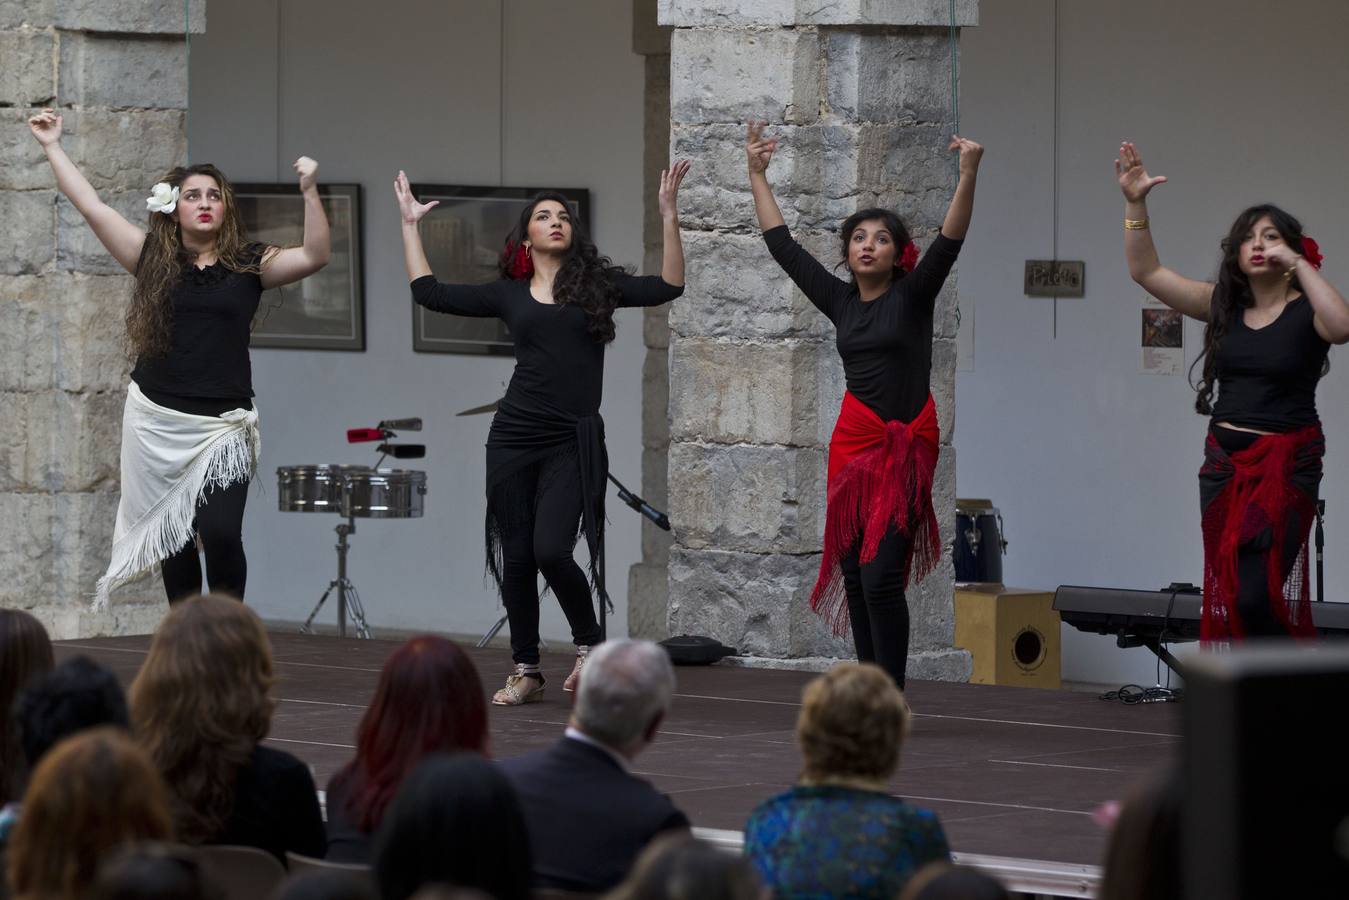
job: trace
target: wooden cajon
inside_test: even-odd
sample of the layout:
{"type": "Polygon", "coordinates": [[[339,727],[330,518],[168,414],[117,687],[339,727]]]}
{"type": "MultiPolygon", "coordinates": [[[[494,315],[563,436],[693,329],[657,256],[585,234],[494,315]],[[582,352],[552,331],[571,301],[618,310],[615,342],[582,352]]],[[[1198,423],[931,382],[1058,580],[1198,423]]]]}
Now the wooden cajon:
{"type": "Polygon", "coordinates": [[[955,591],[955,645],[971,652],[973,666],[971,683],[1058,689],[1061,685],[1061,648],[1060,615],[1052,608],[1054,592],[1004,587],[996,584],[958,585],[955,591]]]}

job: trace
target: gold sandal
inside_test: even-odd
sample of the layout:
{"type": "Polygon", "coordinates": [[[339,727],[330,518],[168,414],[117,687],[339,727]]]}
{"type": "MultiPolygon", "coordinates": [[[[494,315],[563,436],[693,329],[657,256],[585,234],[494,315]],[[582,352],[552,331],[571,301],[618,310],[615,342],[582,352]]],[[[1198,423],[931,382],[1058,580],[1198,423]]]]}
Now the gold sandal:
{"type": "Polygon", "coordinates": [[[517,706],[532,702],[537,702],[543,699],[545,680],[541,673],[526,673],[523,664],[517,664],[515,672],[507,678],[506,685],[492,696],[491,704],[499,706],[517,706]],[[526,679],[537,680],[538,684],[531,688],[521,686],[526,679]]]}
{"type": "Polygon", "coordinates": [[[590,647],[578,647],[574,668],[564,681],[563,688],[564,692],[575,692],[579,681],[582,669],[588,655],[590,647]]]}

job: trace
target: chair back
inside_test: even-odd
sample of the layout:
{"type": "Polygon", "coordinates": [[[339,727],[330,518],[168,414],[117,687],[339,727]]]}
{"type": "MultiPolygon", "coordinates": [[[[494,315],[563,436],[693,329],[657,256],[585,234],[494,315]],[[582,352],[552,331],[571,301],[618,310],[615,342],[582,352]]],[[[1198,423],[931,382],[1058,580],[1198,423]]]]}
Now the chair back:
{"type": "Polygon", "coordinates": [[[257,900],[270,897],[285,877],[286,871],[279,860],[269,853],[256,847],[228,845],[203,845],[196,849],[197,855],[212,882],[219,886],[224,892],[226,900],[257,900]]]}

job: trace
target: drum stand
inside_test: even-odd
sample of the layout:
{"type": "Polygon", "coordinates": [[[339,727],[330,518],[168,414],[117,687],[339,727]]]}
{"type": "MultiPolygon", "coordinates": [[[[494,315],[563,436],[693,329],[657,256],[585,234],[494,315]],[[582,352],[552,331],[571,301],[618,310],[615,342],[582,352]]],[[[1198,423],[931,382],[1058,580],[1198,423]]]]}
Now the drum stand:
{"type": "Polygon", "coordinates": [[[330,583],[300,630],[304,633],[312,633],[312,622],[330,595],[336,590],[339,637],[346,637],[346,617],[349,608],[358,637],[366,639],[372,638],[356,588],[347,575],[346,565],[348,549],[348,535],[355,533],[354,518],[349,516],[347,522],[338,524],[335,529],[339,539],[336,547],[338,558],[337,578],[330,583]]]}

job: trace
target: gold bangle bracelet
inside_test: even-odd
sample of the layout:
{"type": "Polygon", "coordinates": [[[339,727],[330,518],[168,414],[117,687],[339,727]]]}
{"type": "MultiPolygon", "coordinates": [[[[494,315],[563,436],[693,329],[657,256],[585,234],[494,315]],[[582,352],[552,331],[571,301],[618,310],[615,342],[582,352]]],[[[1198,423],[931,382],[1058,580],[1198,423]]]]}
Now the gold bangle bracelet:
{"type": "Polygon", "coordinates": [[[1149,228],[1149,219],[1145,218],[1137,220],[1125,218],[1123,227],[1127,230],[1145,230],[1149,228]]]}

